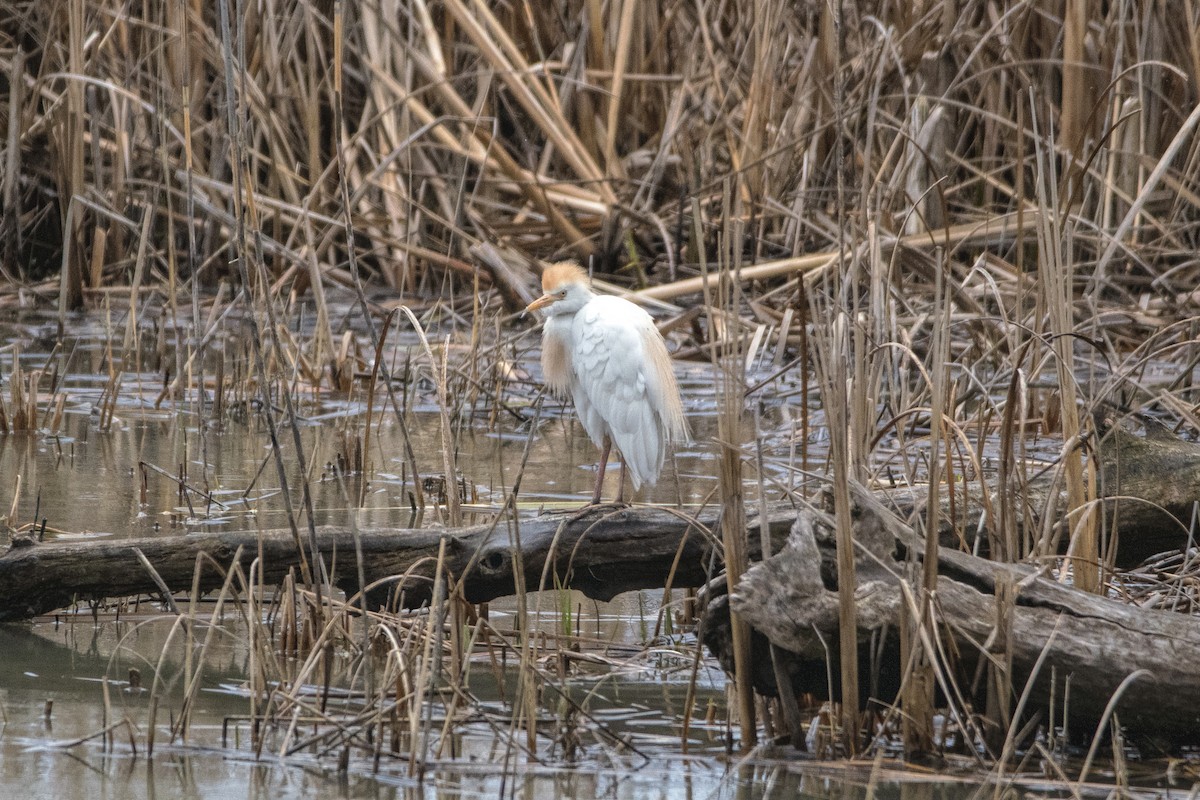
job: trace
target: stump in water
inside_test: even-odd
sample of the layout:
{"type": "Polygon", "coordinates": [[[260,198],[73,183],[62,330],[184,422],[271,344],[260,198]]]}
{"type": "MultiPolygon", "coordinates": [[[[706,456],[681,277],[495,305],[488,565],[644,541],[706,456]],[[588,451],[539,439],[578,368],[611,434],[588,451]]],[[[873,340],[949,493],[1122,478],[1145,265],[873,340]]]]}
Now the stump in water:
{"type": "MultiPolygon", "coordinates": [[[[1014,707],[1028,686],[1025,720],[986,722],[980,734],[1022,725],[1040,714],[1043,726],[1048,722],[1052,696],[1062,705],[1069,680],[1069,702],[1052,712],[1073,734],[1090,738],[1104,721],[1111,700],[1119,722],[1138,743],[1161,748],[1200,741],[1200,635],[1200,621],[1186,615],[1131,606],[1064,586],[1031,567],[998,563],[943,548],[939,551],[937,588],[929,605],[942,645],[936,649],[943,689],[963,723],[986,705],[986,685],[1012,687],[1003,707],[1014,707]]],[[[821,510],[801,512],[782,552],[751,568],[726,603],[711,603],[705,642],[727,663],[721,617],[731,606],[767,641],[790,654],[786,670],[794,692],[830,696],[830,675],[837,676],[838,617],[831,519],[821,510]]],[[[920,538],[867,491],[856,486],[855,499],[859,611],[857,636],[861,662],[875,667],[862,684],[879,709],[893,704],[906,667],[900,662],[897,635],[904,611],[915,616],[917,591],[906,579],[925,552],[920,538]]],[[[768,657],[754,675],[758,691],[771,695],[778,693],[768,657]]]]}

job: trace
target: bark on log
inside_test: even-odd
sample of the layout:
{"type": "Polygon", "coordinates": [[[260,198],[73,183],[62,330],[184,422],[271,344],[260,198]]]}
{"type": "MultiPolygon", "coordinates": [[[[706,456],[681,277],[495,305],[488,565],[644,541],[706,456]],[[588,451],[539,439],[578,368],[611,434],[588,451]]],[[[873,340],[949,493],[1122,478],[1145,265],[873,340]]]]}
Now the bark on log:
{"type": "MultiPolygon", "coordinates": [[[[445,566],[471,602],[481,602],[516,593],[512,558],[518,541],[525,589],[569,586],[597,599],[609,599],[624,591],[662,587],[679,553],[673,586],[702,586],[714,564],[711,528],[717,520],[715,509],[699,514],[696,526],[680,516],[661,509],[596,507],[577,514],[557,514],[529,520],[500,519],[494,524],[457,529],[363,530],[360,534],[366,583],[384,582],[370,597],[375,605],[399,603],[414,608],[429,600],[440,544],[445,540],[445,566]]],[[[300,553],[289,530],[235,532],[91,542],[55,541],[36,543],[24,536],[0,557],[0,622],[29,618],[84,600],[159,592],[156,583],[137,555],[139,549],[171,591],[189,591],[198,558],[202,560],[199,588],[205,592],[222,586],[224,573],[236,560],[246,571],[261,552],[260,570],[269,586],[300,564],[300,553]]],[[[345,529],[326,527],[317,530],[318,545],[335,584],[349,595],[359,591],[354,533],[345,529]]],[[[769,519],[776,541],[783,542],[795,512],[781,507],[769,519]]]]}
{"type": "MultiPolygon", "coordinates": [[[[1200,620],[1184,614],[1145,609],[1082,592],[1056,582],[1026,566],[997,563],[941,547],[935,601],[937,629],[949,641],[942,652],[954,655],[954,662],[945,664],[975,709],[984,709],[978,663],[1011,664],[1012,707],[1028,681],[1032,686],[1030,711],[1046,711],[1051,699],[1052,676],[1057,676],[1057,703],[1063,704],[1065,681],[1071,681],[1066,716],[1071,733],[1090,738],[1119,687],[1128,679],[1116,705],[1119,721],[1137,742],[1162,748],[1200,741],[1200,620]],[[999,643],[1008,640],[1010,652],[1003,654],[999,643]]],[[[794,691],[828,696],[828,675],[838,676],[838,613],[832,520],[820,511],[801,513],[782,552],[747,571],[728,604],[773,644],[795,656],[787,667],[794,691]]],[[[883,651],[874,697],[886,706],[894,701],[902,672],[896,636],[905,599],[904,575],[917,576],[924,547],[916,534],[868,491],[855,487],[856,540],[862,548],[857,561],[860,658],[883,651]]],[[[728,664],[719,602],[704,641],[728,664]]],[[[767,668],[755,675],[759,690],[774,695],[774,675],[767,668]]],[[[1065,716],[1061,706],[1057,711],[1060,725],[1065,716]]]]}

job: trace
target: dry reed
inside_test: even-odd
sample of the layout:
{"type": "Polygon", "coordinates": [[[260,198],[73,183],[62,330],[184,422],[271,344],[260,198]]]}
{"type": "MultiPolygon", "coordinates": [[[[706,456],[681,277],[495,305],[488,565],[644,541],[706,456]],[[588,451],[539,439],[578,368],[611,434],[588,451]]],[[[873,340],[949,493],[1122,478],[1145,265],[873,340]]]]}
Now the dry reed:
{"type": "MultiPolygon", "coordinates": [[[[709,317],[670,307],[683,353],[756,359],[774,341],[773,374],[744,392],[770,394],[797,368],[804,384],[787,488],[808,488],[810,431],[826,427],[838,520],[843,626],[855,627],[848,482],[934,484],[926,524],[987,508],[982,540],[1000,560],[1052,560],[1064,542],[1077,585],[1102,590],[1106,546],[1092,505],[1097,489],[1083,450],[1090,409],[1107,402],[1162,414],[1195,432],[1197,340],[1200,119],[1200,6],[1081,0],[950,4],[582,2],[495,7],[480,0],[345,4],[163,3],[134,8],[107,0],[19,0],[0,9],[0,115],[7,133],[0,156],[0,308],[56,307],[65,334],[74,309],[124,306],[129,315],[120,347],[111,331],[96,425],[111,428],[126,372],[137,373],[147,290],[160,292],[180,345],[159,402],[202,397],[217,345],[213,416],[255,404],[270,426],[281,488],[289,487],[274,414],[302,460],[295,387],[353,391],[357,349],[329,312],[329,296],[351,297],[369,322],[384,302],[404,302],[423,349],[400,377],[381,364],[389,325],[368,324],[371,371],[367,419],[345,461],[369,473],[376,384],[382,382],[402,430],[411,409],[414,374],[433,375],[443,452],[436,467],[456,486],[455,419],[482,394],[504,396],[500,345],[480,369],[482,318],[521,293],[519,272],[477,255],[489,247],[519,263],[575,253],[643,300],[691,303],[716,280],[730,301],[708,304],[709,317]],[[1049,434],[1067,498],[1065,509],[1028,509],[1020,495],[1049,434]],[[456,365],[448,338],[432,345],[413,306],[433,298],[446,316],[469,315],[467,355],[456,365]],[[296,300],[311,297],[317,323],[310,336],[292,336],[283,320],[296,300]],[[231,322],[249,326],[251,341],[232,345],[231,322]],[[1165,361],[1179,373],[1165,384],[1150,374],[1165,361]],[[823,404],[807,405],[812,370],[823,404]]],[[[319,562],[273,609],[281,650],[306,658],[295,681],[267,690],[281,676],[267,636],[254,638],[253,737],[285,754],[302,747],[362,746],[356,730],[390,728],[418,768],[436,737],[435,688],[452,695],[439,736],[471,698],[460,678],[465,653],[496,631],[467,617],[443,572],[434,615],[372,619],[368,637],[388,654],[368,692],[383,712],[336,723],[299,688],[329,678],[321,659],[369,618],[357,606],[323,595],[319,562]]],[[[932,685],[945,664],[936,642],[935,574],[911,575],[914,594],[905,647],[914,749],[931,747],[932,685]]],[[[536,750],[540,692],[551,682],[535,665],[536,645],[524,630],[512,646],[522,670],[507,741],[512,752],[536,750]]],[[[39,413],[61,420],[63,395],[38,408],[40,370],[27,375],[13,354],[0,432],[34,429],[39,413]]],[[[843,734],[857,748],[859,671],[853,637],[842,637],[843,734]]],[[[743,453],[735,425],[723,443],[726,498],[736,502],[743,453]]],[[[990,677],[994,715],[1012,724],[1014,691],[1000,658],[990,677]]],[[[417,507],[425,508],[419,465],[405,434],[405,464],[417,507]]],[[[1019,735],[1011,727],[989,741],[1003,763],[1019,735]]],[[[230,575],[229,591],[252,596],[253,578],[230,575]]],[[[448,489],[446,519],[459,522],[458,491],[448,489]]],[[[741,693],[742,720],[754,719],[748,690],[741,693]]],[[[188,664],[187,691],[194,698],[197,665],[188,664]]],[[[303,462],[299,505],[310,503],[303,462]]],[[[292,530],[313,524],[310,504],[292,530]]]]}

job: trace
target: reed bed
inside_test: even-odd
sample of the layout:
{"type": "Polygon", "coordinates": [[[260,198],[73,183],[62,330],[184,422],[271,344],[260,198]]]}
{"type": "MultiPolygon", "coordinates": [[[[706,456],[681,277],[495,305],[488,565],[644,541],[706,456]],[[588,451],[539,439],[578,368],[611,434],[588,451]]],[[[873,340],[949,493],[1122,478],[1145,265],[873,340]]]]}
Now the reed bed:
{"type": "MultiPolygon", "coordinates": [[[[481,2],[326,5],[165,3],[136,14],[118,3],[62,1],[9,3],[0,19],[0,67],[8,81],[0,259],[14,288],[53,297],[56,274],[69,309],[116,288],[210,289],[237,274],[232,258],[261,258],[275,296],[353,285],[352,265],[403,297],[471,290],[503,277],[475,256],[484,244],[527,261],[572,252],[635,287],[698,274],[699,250],[713,254],[724,227],[721,183],[737,175],[748,267],[838,248],[845,233],[852,244],[919,233],[932,246],[941,237],[960,276],[975,268],[1020,274],[1037,265],[1037,209],[1053,208],[1072,262],[1092,262],[1071,288],[1092,311],[1107,297],[1194,287],[1189,245],[1195,217],[1191,134],[1197,55],[1178,20],[1161,8],[1080,0],[1045,8],[1026,3],[967,2],[924,8],[892,3],[785,4],[559,3],[534,9],[493,9],[481,2]],[[1014,215],[997,264],[978,265],[963,228],[1014,215]],[[235,198],[244,198],[254,254],[236,252],[235,198]],[[1035,183],[1049,168],[1058,184],[1041,197],[1035,183]],[[240,188],[230,183],[239,158],[249,167],[240,188]]],[[[901,274],[920,275],[920,255],[903,250],[901,274]]]]}
{"type": "MultiPolygon", "coordinates": [[[[123,371],[136,371],[147,324],[175,340],[159,402],[192,403],[216,423],[238,407],[267,426],[288,513],[309,501],[297,406],[323,391],[364,398],[367,413],[346,423],[330,481],[372,471],[371,430],[386,415],[403,429],[419,392],[436,408],[442,447],[433,467],[409,448],[404,458],[414,503],[452,526],[463,519],[455,443],[467,418],[526,417],[533,400],[518,367],[528,346],[506,316],[522,307],[539,262],[568,255],[584,260],[604,283],[657,309],[678,357],[710,360],[722,387],[721,498],[733,508],[725,559],[738,570],[744,486],[785,498],[832,484],[838,508],[843,625],[854,623],[848,484],[931,485],[925,525],[989,502],[988,550],[998,560],[1050,562],[1069,541],[1063,573],[1088,592],[1112,586],[1111,552],[1094,506],[1096,475],[1084,453],[1092,411],[1104,406],[1156,416],[1194,437],[1196,402],[1200,138],[1200,5],[1070,0],[1059,2],[582,2],[495,6],[478,0],[335,3],[118,4],[113,1],[10,2],[0,12],[1,117],[7,134],[0,159],[0,309],[55,308],[64,334],[80,309],[119,309],[128,325],[104,364],[112,380],[98,404],[100,430],[110,423],[123,371]],[[1028,509],[1021,496],[1032,474],[1050,468],[1067,496],[1062,509],[1028,509]],[[777,415],[779,427],[744,436],[741,400],[777,415]],[[400,327],[416,338],[401,359],[387,345],[400,327]],[[301,457],[298,482],[282,465],[301,457]]],[[[250,741],[278,752],[404,754],[417,772],[465,714],[503,728],[513,754],[545,752],[546,654],[527,630],[499,632],[444,584],[424,616],[379,615],[322,593],[319,561],[264,610],[250,575],[229,586],[251,628],[250,741]],[[505,721],[482,712],[465,679],[477,653],[520,665],[505,721]],[[329,653],[352,650],[354,702],[336,718],[326,712],[329,653]]],[[[909,575],[916,594],[901,645],[911,676],[900,737],[912,752],[933,749],[934,678],[942,668],[931,572],[909,575]]],[[[25,378],[16,357],[0,424],[19,430],[47,411],[29,407],[48,375],[25,378]]],[[[853,754],[863,744],[855,691],[825,711],[831,751],[853,754]]],[[[1016,730],[1003,724],[984,749],[1001,774],[1015,756],[1016,730]]],[[[1002,666],[995,667],[987,715],[1015,725],[1002,666]]],[[[744,748],[754,741],[756,708],[743,685],[736,703],[744,748]]],[[[1181,588],[1140,601],[1191,608],[1190,589],[1181,588]]],[[[841,657],[842,686],[858,687],[853,647],[841,657]]],[[[312,508],[289,523],[303,542],[312,508]]],[[[586,712],[566,704],[555,725],[586,712]]],[[[179,635],[203,630],[193,618],[179,635]]]]}

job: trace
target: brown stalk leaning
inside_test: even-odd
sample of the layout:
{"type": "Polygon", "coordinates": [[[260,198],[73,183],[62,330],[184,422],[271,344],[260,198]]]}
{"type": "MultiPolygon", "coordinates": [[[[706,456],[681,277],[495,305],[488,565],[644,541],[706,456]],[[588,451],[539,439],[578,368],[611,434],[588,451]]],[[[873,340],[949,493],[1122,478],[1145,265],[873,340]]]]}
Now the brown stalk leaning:
{"type": "MultiPolygon", "coordinates": [[[[746,550],[746,515],[742,484],[743,400],[745,393],[745,366],[739,317],[735,312],[739,305],[740,287],[735,275],[740,266],[740,250],[731,247],[731,261],[721,260],[717,267],[725,278],[716,283],[716,297],[711,297],[706,290],[706,308],[710,310],[709,325],[714,330],[719,319],[711,311],[720,308],[733,329],[724,339],[725,345],[710,352],[719,379],[718,394],[722,401],[718,419],[718,437],[721,447],[718,485],[722,504],[721,531],[727,589],[732,594],[748,565],[746,550]]],[[[757,732],[749,628],[736,614],[731,614],[740,746],[742,752],[749,752],[757,744],[757,732]]],[[[728,242],[740,241],[741,230],[730,214],[725,214],[725,231],[728,242]]],[[[724,202],[728,211],[736,201],[736,189],[731,185],[726,187],[724,202]]],[[[698,214],[694,221],[698,228],[700,223],[698,214]]],[[[708,267],[702,259],[702,268],[708,267]]]]}

